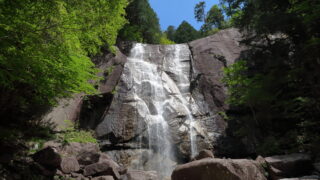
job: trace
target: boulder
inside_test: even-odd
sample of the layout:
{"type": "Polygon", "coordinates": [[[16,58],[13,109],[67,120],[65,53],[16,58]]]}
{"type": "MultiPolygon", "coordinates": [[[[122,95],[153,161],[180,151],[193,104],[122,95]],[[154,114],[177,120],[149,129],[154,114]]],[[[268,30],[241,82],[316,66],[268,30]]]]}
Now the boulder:
{"type": "Polygon", "coordinates": [[[312,176],[305,176],[297,178],[288,178],[278,179],[281,180],[319,180],[320,178],[320,177],[315,175],[310,175],[312,176]]]}
{"type": "Polygon", "coordinates": [[[314,163],[313,166],[315,170],[319,173],[320,173],[320,163],[318,162],[319,163],[314,163]]]}
{"type": "Polygon", "coordinates": [[[78,159],[79,164],[83,165],[87,165],[96,163],[98,162],[100,157],[100,153],[87,151],[88,152],[84,152],[80,153],[77,157],[77,161],[78,159]]]}
{"type": "Polygon", "coordinates": [[[134,170],[130,170],[132,171],[128,171],[126,175],[122,176],[122,180],[157,180],[159,179],[157,173],[154,171],[144,171],[134,170]]]}
{"type": "Polygon", "coordinates": [[[37,172],[34,174],[40,174],[46,176],[51,177],[55,175],[56,175],[58,170],[54,168],[47,168],[43,166],[42,165],[35,162],[30,165],[32,166],[30,166],[33,171],[33,172],[37,172]]]}
{"type": "Polygon", "coordinates": [[[172,180],[266,180],[266,177],[264,175],[264,171],[255,161],[244,159],[230,160],[232,159],[211,159],[208,158],[200,160],[194,161],[183,165],[179,165],[173,172],[171,176],[172,180]]]}
{"type": "Polygon", "coordinates": [[[114,179],[117,180],[120,178],[120,175],[116,167],[114,167],[112,163],[104,162],[102,163],[97,163],[91,164],[85,167],[84,170],[84,176],[98,176],[109,175],[113,176],[114,179]]]}
{"type": "Polygon", "coordinates": [[[269,173],[272,179],[278,179],[286,177],[295,177],[300,176],[307,175],[311,172],[313,168],[312,165],[312,161],[310,155],[301,153],[297,153],[293,154],[276,156],[266,157],[265,160],[270,167],[269,169],[269,173]]]}
{"type": "Polygon", "coordinates": [[[66,155],[73,155],[77,156],[77,155],[82,153],[85,152],[100,152],[99,146],[97,144],[93,143],[82,143],[72,142],[62,148],[60,152],[61,154],[66,155]]]}
{"type": "Polygon", "coordinates": [[[34,161],[46,167],[51,168],[58,168],[60,166],[61,160],[61,156],[57,153],[56,149],[55,149],[51,147],[47,147],[47,148],[41,150],[35,153],[32,157],[34,161]]]}
{"type": "Polygon", "coordinates": [[[198,160],[206,158],[214,158],[214,156],[212,152],[213,151],[207,150],[201,150],[198,155],[193,158],[196,160],[198,160]]]}
{"type": "Polygon", "coordinates": [[[115,179],[111,176],[101,176],[93,178],[90,180],[113,180],[115,179]]]}
{"type": "Polygon", "coordinates": [[[80,170],[80,166],[76,158],[74,157],[63,157],[60,165],[60,168],[63,173],[68,174],[72,172],[76,172],[80,170]]]}

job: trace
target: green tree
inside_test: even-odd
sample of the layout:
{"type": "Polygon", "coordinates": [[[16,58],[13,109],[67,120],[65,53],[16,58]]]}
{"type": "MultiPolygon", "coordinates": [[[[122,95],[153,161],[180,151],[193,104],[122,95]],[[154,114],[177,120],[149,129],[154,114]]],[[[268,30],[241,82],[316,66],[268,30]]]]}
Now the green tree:
{"type": "MultiPolygon", "coordinates": [[[[315,9],[320,9],[320,2],[309,0],[294,1],[294,0],[283,1],[271,0],[267,1],[259,0],[255,1],[243,0],[225,0],[224,2],[234,9],[230,11],[232,15],[237,13],[235,20],[237,26],[246,32],[245,42],[250,48],[246,53],[247,56],[245,66],[241,71],[241,79],[246,79],[245,83],[235,76],[229,76],[229,88],[231,105],[236,105],[246,113],[246,109],[253,109],[255,113],[255,117],[247,118],[240,121],[241,126],[246,128],[247,134],[252,134],[259,140],[256,146],[258,152],[268,154],[264,148],[273,144],[277,149],[278,153],[282,153],[290,151],[312,150],[319,148],[320,133],[320,102],[319,95],[320,64],[318,60],[320,57],[320,36],[319,32],[320,12],[315,9]],[[242,92],[240,87],[245,87],[244,92],[239,94],[234,92],[242,92]],[[249,123],[257,121],[258,125],[248,125],[253,123],[249,123]],[[234,101],[238,96],[241,101],[237,102],[234,101]],[[249,82],[250,86],[245,84],[249,82]],[[230,84],[232,82],[237,85],[230,84]]],[[[237,117],[238,121],[242,118],[237,117]]]]}
{"type": "Polygon", "coordinates": [[[148,0],[133,0],[128,6],[126,9],[127,16],[125,17],[127,18],[129,22],[128,24],[124,26],[120,33],[120,39],[125,40],[130,40],[147,43],[153,44],[157,44],[160,43],[161,35],[161,31],[159,23],[159,19],[154,11],[151,7],[148,0]]]}
{"type": "Polygon", "coordinates": [[[78,92],[94,93],[95,89],[89,80],[97,79],[95,74],[97,70],[95,68],[89,57],[95,55],[99,50],[101,46],[106,45],[110,50],[114,50],[112,46],[116,40],[118,30],[126,23],[125,14],[126,0],[105,0],[101,1],[91,0],[85,0],[81,1],[73,0],[66,1],[60,0],[44,1],[22,0],[1,0],[0,5],[0,115],[2,117],[15,116],[15,119],[21,113],[26,114],[33,113],[35,107],[50,104],[54,104],[58,98],[65,97],[78,92]]]}
{"type": "Polygon", "coordinates": [[[176,30],[174,26],[168,26],[167,30],[165,32],[166,35],[169,40],[174,41],[174,38],[176,30]]]}
{"type": "Polygon", "coordinates": [[[214,5],[214,7],[213,5],[209,11],[208,11],[205,19],[205,23],[211,26],[213,26],[220,29],[223,27],[224,20],[224,16],[222,10],[217,6],[219,5],[214,5]]]}
{"type": "Polygon", "coordinates": [[[188,22],[184,21],[179,25],[179,26],[176,31],[174,37],[174,42],[179,43],[185,43],[196,39],[200,37],[198,31],[191,25],[188,22]]]}
{"type": "Polygon", "coordinates": [[[206,20],[205,9],[205,2],[203,1],[201,1],[195,6],[194,11],[195,19],[199,22],[204,22],[206,20]]]}
{"type": "Polygon", "coordinates": [[[202,35],[203,36],[207,36],[215,33],[217,30],[222,29],[229,27],[230,27],[226,21],[225,22],[225,18],[223,14],[223,10],[217,5],[213,5],[210,10],[206,13],[205,10],[205,3],[206,2],[202,1],[195,5],[194,12],[195,17],[198,22],[202,22],[204,23],[201,28],[200,31],[202,35]]]}

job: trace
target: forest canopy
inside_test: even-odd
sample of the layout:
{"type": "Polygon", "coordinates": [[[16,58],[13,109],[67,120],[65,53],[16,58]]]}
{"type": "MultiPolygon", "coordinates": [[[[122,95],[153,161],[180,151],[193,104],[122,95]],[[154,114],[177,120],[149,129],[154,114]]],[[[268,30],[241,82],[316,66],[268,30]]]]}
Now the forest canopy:
{"type": "Polygon", "coordinates": [[[13,112],[22,112],[26,113],[31,106],[50,104],[54,104],[57,98],[69,96],[74,93],[84,92],[89,94],[95,92],[93,85],[88,80],[96,79],[96,71],[90,57],[98,53],[101,46],[106,46],[112,51],[119,31],[127,21],[124,17],[125,13],[125,8],[128,4],[127,0],[81,0],[83,1],[71,0],[66,1],[60,0],[45,1],[23,0],[1,0],[0,5],[0,111],[0,115],[9,114],[13,112]]]}

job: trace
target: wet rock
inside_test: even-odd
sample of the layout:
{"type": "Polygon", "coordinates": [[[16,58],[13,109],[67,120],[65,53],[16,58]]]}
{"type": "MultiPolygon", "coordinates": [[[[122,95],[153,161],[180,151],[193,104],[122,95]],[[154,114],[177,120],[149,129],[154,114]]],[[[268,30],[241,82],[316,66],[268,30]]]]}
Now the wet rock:
{"type": "Polygon", "coordinates": [[[293,154],[277,156],[267,157],[265,159],[268,165],[270,166],[269,171],[270,175],[272,179],[277,179],[287,177],[295,177],[309,174],[312,170],[313,169],[312,165],[312,161],[310,155],[306,154],[298,153],[293,154]]]}
{"type": "Polygon", "coordinates": [[[200,151],[198,155],[193,158],[196,160],[198,160],[206,158],[214,158],[214,156],[212,152],[213,151],[207,150],[204,150],[200,151]]]}
{"type": "Polygon", "coordinates": [[[60,168],[62,172],[68,174],[72,172],[76,172],[80,170],[80,166],[76,158],[74,157],[63,157],[60,165],[60,168]]]}
{"type": "Polygon", "coordinates": [[[129,172],[125,175],[121,177],[121,180],[158,180],[158,176],[156,172],[152,171],[142,171],[134,170],[136,171],[130,170],[132,171],[127,171],[129,172]]]}
{"type": "Polygon", "coordinates": [[[198,160],[183,165],[179,165],[174,171],[171,177],[174,180],[211,180],[216,179],[237,180],[266,180],[263,169],[255,162],[251,160],[241,159],[234,160],[228,159],[211,159],[207,158],[207,159],[198,160]]]}
{"type": "Polygon", "coordinates": [[[114,179],[117,180],[120,178],[120,175],[116,167],[114,167],[112,163],[104,162],[102,163],[97,163],[91,164],[85,167],[84,170],[84,176],[98,176],[109,175],[113,176],[114,179]]]}
{"type": "Polygon", "coordinates": [[[46,167],[51,168],[58,168],[60,166],[61,160],[61,156],[57,153],[56,149],[49,147],[46,148],[41,150],[35,153],[32,157],[34,161],[46,167]]]}

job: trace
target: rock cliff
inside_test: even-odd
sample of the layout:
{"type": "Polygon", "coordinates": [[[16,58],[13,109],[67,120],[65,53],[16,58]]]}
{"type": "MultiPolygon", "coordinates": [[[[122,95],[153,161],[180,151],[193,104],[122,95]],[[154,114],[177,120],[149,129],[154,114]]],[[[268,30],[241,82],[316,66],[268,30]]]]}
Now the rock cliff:
{"type": "Polygon", "coordinates": [[[220,136],[224,135],[227,124],[222,115],[228,107],[224,102],[226,97],[226,89],[221,81],[223,75],[222,68],[231,64],[238,59],[244,47],[240,45],[241,35],[238,30],[233,28],[218,32],[214,35],[185,44],[177,45],[155,45],[133,44],[131,50],[124,48],[114,56],[108,53],[92,59],[101,70],[101,75],[105,79],[99,83],[98,88],[102,94],[98,96],[82,96],[67,103],[63,103],[45,117],[58,122],[65,118],[80,121],[80,127],[94,129],[101,142],[101,146],[116,161],[134,169],[156,170],[163,167],[156,167],[159,161],[171,166],[171,171],[177,162],[184,162],[190,159],[198,152],[203,149],[214,149],[220,136]],[[63,117],[55,118],[57,114],[63,114],[63,117]]]}

